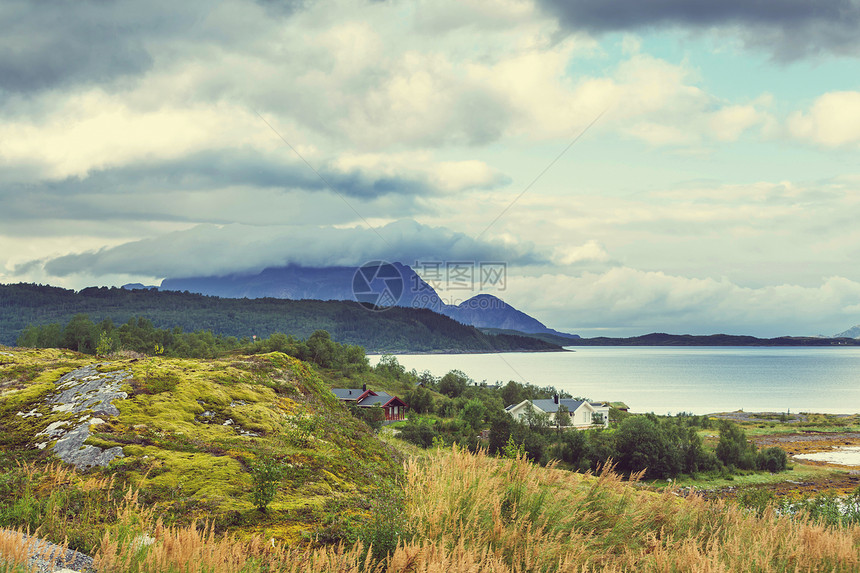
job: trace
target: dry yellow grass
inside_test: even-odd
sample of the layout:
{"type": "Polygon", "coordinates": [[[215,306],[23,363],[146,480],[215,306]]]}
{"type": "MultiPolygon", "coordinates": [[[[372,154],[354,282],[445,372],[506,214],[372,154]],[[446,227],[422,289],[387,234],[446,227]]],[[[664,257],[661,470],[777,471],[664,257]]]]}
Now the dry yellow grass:
{"type": "Polygon", "coordinates": [[[440,547],[462,547],[479,555],[485,552],[501,557],[512,571],[703,571],[860,571],[860,527],[835,529],[804,520],[775,516],[771,511],[760,517],[723,501],[708,502],[695,495],[682,499],[671,491],[661,494],[639,491],[608,470],[597,476],[586,476],[549,468],[541,468],[522,460],[498,460],[482,454],[474,455],[455,449],[422,462],[412,461],[407,469],[410,521],[416,524],[418,539],[431,539],[440,547]]]}
{"type": "MultiPolygon", "coordinates": [[[[102,535],[95,568],[102,573],[249,573],[266,572],[305,573],[462,573],[589,572],[731,572],[860,571],[860,527],[833,528],[806,520],[777,516],[770,510],[760,516],[722,501],[711,502],[694,495],[683,498],[671,491],[660,494],[642,491],[607,469],[596,477],[536,466],[523,459],[502,460],[453,448],[406,463],[406,521],[412,526],[412,540],[404,540],[387,559],[376,563],[360,543],[350,547],[292,547],[259,537],[248,539],[216,535],[210,526],[164,527],[152,509],[141,508],[133,491],[128,491],[117,513],[117,522],[102,535]]],[[[0,536],[0,552],[12,563],[26,562],[19,538],[0,536]]],[[[64,478],[58,467],[51,479],[80,479],[70,474],[64,478]]]]}

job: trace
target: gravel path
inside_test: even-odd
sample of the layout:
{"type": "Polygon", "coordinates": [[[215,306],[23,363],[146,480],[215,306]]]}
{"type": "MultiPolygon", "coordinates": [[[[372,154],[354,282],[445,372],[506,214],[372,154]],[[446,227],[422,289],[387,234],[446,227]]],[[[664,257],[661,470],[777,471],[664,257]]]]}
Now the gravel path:
{"type": "MultiPolygon", "coordinates": [[[[17,538],[19,546],[27,548],[29,557],[29,567],[35,567],[35,571],[39,573],[92,573],[93,559],[87,555],[71,550],[64,550],[63,547],[19,532],[8,530],[0,530],[0,537],[5,541],[13,542],[17,538]]],[[[11,544],[0,542],[0,546],[7,546],[11,544]]]]}

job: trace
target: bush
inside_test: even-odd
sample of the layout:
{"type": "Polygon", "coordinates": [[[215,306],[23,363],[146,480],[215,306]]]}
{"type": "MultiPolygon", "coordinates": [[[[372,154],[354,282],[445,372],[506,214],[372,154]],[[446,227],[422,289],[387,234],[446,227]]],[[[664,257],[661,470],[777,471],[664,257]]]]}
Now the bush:
{"type": "Polygon", "coordinates": [[[575,430],[563,431],[558,441],[550,450],[550,455],[555,458],[579,468],[587,465],[588,451],[588,446],[585,433],[575,430]]]}
{"type": "Polygon", "coordinates": [[[682,451],[676,437],[655,418],[648,416],[637,416],[626,419],[620,424],[615,436],[616,447],[618,454],[618,469],[626,473],[632,473],[647,469],[646,476],[649,480],[677,476],[682,467],[682,451]]]}
{"type": "Polygon", "coordinates": [[[406,424],[401,427],[399,437],[409,442],[424,448],[428,448],[433,444],[434,440],[439,434],[434,425],[423,419],[416,420],[409,419],[406,424]]]}
{"type": "Polygon", "coordinates": [[[273,501],[279,484],[284,474],[284,465],[270,457],[263,457],[251,463],[250,468],[253,483],[252,492],[253,503],[258,510],[266,512],[269,504],[273,501]]]}
{"type": "Polygon", "coordinates": [[[395,484],[385,484],[375,492],[371,505],[371,518],[360,530],[358,536],[363,543],[372,550],[373,558],[379,560],[394,552],[400,543],[408,543],[411,539],[411,535],[406,517],[406,499],[403,490],[395,484]]]}
{"type": "Polygon", "coordinates": [[[744,431],[736,424],[724,420],[720,422],[720,438],[715,452],[719,460],[727,466],[743,469],[755,469],[757,465],[756,448],[754,444],[748,442],[744,431]]]}
{"type": "Polygon", "coordinates": [[[757,467],[761,470],[766,470],[774,473],[785,470],[787,466],[787,454],[781,449],[777,447],[770,447],[759,452],[757,456],[757,467]]]}
{"type": "Polygon", "coordinates": [[[477,399],[471,399],[465,404],[460,412],[460,417],[474,430],[478,430],[483,423],[487,410],[483,403],[477,399]]]}

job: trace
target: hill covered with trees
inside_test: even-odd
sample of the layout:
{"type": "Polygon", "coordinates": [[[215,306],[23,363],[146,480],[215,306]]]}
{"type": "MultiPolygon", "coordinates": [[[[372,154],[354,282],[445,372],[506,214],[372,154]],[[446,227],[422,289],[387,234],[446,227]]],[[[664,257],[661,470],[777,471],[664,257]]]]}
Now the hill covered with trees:
{"type": "Polygon", "coordinates": [[[91,287],[77,292],[57,287],[28,284],[0,285],[0,343],[10,345],[15,343],[28,326],[54,325],[54,329],[64,330],[76,315],[86,314],[93,323],[123,324],[140,316],[146,317],[156,328],[179,329],[184,332],[207,331],[213,335],[238,338],[267,337],[274,333],[283,333],[304,339],[317,330],[326,330],[336,342],[362,346],[369,352],[462,352],[549,351],[561,350],[559,346],[531,338],[507,335],[490,335],[429,310],[394,307],[375,313],[354,302],[346,301],[292,300],[267,298],[251,299],[227,299],[184,292],[91,287]]]}

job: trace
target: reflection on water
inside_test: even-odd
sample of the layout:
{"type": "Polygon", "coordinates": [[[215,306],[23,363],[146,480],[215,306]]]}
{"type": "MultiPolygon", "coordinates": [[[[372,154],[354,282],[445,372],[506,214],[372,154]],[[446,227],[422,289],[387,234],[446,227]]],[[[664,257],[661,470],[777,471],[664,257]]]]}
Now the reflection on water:
{"type": "Polygon", "coordinates": [[[860,466],[860,446],[847,446],[834,449],[830,451],[796,455],[795,458],[813,461],[824,462],[834,464],[850,466],[860,466]]]}

